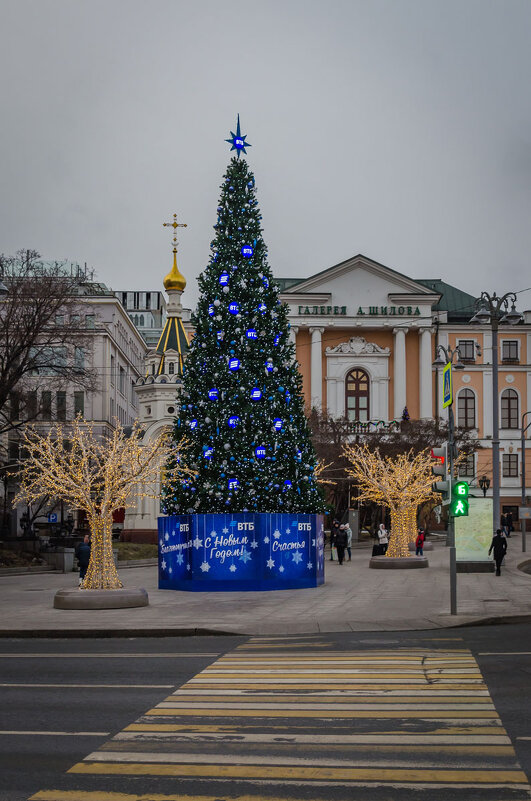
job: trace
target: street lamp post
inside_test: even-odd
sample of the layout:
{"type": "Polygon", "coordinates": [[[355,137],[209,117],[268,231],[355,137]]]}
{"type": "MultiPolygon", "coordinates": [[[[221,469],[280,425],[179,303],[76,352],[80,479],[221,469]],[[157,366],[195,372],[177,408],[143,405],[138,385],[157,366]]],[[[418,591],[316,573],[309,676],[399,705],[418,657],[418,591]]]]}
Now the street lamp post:
{"type": "MultiPolygon", "coordinates": [[[[450,611],[452,615],[457,614],[457,594],[455,532],[454,519],[449,510],[448,519],[447,545],[450,549],[450,611]]],[[[458,345],[455,349],[445,347],[439,344],[436,351],[436,358],[432,365],[437,368],[451,363],[454,370],[464,370],[464,365],[461,361],[461,355],[458,345]],[[455,363],[453,357],[457,357],[455,363]]],[[[453,407],[453,393],[448,408],[448,466],[451,485],[454,477],[453,471],[455,450],[455,429],[453,407]]],[[[451,487],[450,485],[450,498],[451,496],[451,487]]]]}
{"type": "MultiPolygon", "coordinates": [[[[525,425],[525,420],[527,415],[531,414],[531,410],[523,413],[521,423],[521,503],[522,507],[526,507],[526,471],[525,434],[531,425],[531,421],[525,425]]],[[[526,552],[526,532],[527,524],[525,516],[521,521],[522,543],[522,552],[526,552]]]]}
{"type": "Polygon", "coordinates": [[[487,476],[483,475],[479,480],[478,482],[480,487],[483,492],[484,497],[486,497],[486,494],[490,486],[490,480],[487,476]]]}
{"type": "Polygon", "coordinates": [[[501,297],[483,291],[475,303],[476,312],[470,321],[472,324],[485,325],[490,325],[492,333],[492,390],[493,428],[492,448],[493,470],[493,530],[496,531],[500,524],[500,467],[499,448],[500,444],[499,433],[498,365],[498,333],[499,325],[506,323],[514,326],[522,320],[522,316],[515,308],[517,298],[515,292],[509,292],[501,297]],[[510,311],[507,309],[510,301],[512,306],[510,311]]]}

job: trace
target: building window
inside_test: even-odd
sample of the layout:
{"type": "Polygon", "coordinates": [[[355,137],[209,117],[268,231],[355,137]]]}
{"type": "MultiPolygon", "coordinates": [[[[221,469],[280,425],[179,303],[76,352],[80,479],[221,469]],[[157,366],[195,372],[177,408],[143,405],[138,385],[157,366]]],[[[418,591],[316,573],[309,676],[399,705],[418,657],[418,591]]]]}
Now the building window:
{"type": "Polygon", "coordinates": [[[58,391],[56,394],[56,416],[58,421],[66,421],[66,391],[58,391]]]}
{"type": "Polygon", "coordinates": [[[76,372],[82,372],[85,367],[85,349],[82,347],[76,346],[74,352],[74,367],[76,372]]]}
{"type": "Polygon", "coordinates": [[[95,315],[93,314],[86,314],[85,317],[85,325],[87,329],[94,329],[95,327],[95,315]]]}
{"type": "Polygon", "coordinates": [[[74,416],[82,415],[83,418],[85,413],[84,406],[84,391],[74,391],[74,416]]]}
{"type": "Polygon", "coordinates": [[[365,422],[369,421],[369,410],[370,390],[369,377],[366,371],[357,368],[348,374],[346,381],[346,403],[348,421],[365,422]]]}
{"type": "Polygon", "coordinates": [[[139,323],[140,327],[144,327],[145,322],[143,313],[142,315],[141,313],[139,320],[139,323]]]}
{"type": "Polygon", "coordinates": [[[115,358],[112,354],[111,357],[111,368],[110,382],[114,387],[115,379],[115,358]]]}
{"type": "Polygon", "coordinates": [[[458,346],[462,362],[466,362],[471,363],[475,362],[475,340],[458,340],[457,344],[458,346]]]}
{"type": "Polygon", "coordinates": [[[501,399],[501,427],[504,429],[519,429],[519,405],[517,392],[513,389],[507,389],[502,392],[501,399]]]}
{"type": "Polygon", "coordinates": [[[52,417],[52,395],[51,391],[43,391],[41,397],[41,416],[42,420],[46,421],[50,421],[52,417]]]}
{"type": "Polygon", "coordinates": [[[503,454],[502,459],[502,471],[503,477],[518,477],[519,473],[518,466],[518,454],[503,454]]]}
{"type": "Polygon", "coordinates": [[[470,389],[461,389],[458,394],[458,425],[464,428],[469,429],[475,428],[476,422],[476,412],[475,393],[470,389]]]}
{"type": "Polygon", "coordinates": [[[518,345],[518,340],[502,340],[502,362],[519,362],[518,345]]]}
{"type": "Polygon", "coordinates": [[[37,416],[38,410],[37,391],[32,391],[27,393],[26,400],[26,420],[34,420],[37,416]]]}
{"type": "Polygon", "coordinates": [[[119,383],[118,388],[121,394],[125,396],[125,372],[124,368],[120,366],[119,369],[119,383]]]}
{"type": "Polygon", "coordinates": [[[17,392],[12,392],[10,395],[10,421],[18,421],[20,418],[20,394],[17,392]]]}
{"type": "Polygon", "coordinates": [[[463,461],[459,464],[458,471],[460,477],[467,478],[473,478],[475,474],[475,458],[473,453],[467,455],[463,461]]]}
{"type": "Polygon", "coordinates": [[[173,374],[174,374],[174,363],[172,362],[170,362],[168,366],[168,371],[170,375],[173,374]]]}

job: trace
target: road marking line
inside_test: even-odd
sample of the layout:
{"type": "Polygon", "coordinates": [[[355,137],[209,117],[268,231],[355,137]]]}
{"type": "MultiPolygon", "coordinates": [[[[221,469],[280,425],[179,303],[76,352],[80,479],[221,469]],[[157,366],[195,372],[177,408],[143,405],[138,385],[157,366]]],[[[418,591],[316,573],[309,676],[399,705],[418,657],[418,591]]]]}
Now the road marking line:
{"type": "Polygon", "coordinates": [[[324,768],[257,765],[237,765],[215,764],[208,765],[182,764],[177,765],[152,763],[115,763],[109,762],[86,762],[76,763],[67,773],[109,775],[196,776],[212,776],[216,778],[243,779],[264,779],[305,780],[305,779],[382,782],[442,782],[447,783],[470,782],[478,786],[493,784],[522,785],[522,789],[528,789],[526,774],[521,770],[501,770],[480,768],[476,770],[443,769],[381,768],[376,769],[325,767],[324,768]]]}
{"type": "MultiPolygon", "coordinates": [[[[125,727],[123,731],[140,732],[172,732],[195,733],[214,732],[239,735],[247,730],[255,730],[257,726],[242,723],[234,724],[186,724],[162,723],[157,721],[156,723],[150,723],[136,722],[125,727]]],[[[507,734],[500,721],[496,720],[487,726],[483,725],[485,721],[467,726],[449,726],[437,729],[431,729],[426,735],[481,735],[494,736],[507,734]]],[[[267,727],[269,732],[289,732],[281,736],[289,736],[289,733],[302,729],[307,730],[307,725],[302,726],[292,725],[288,726],[275,725],[267,727]]],[[[402,730],[383,731],[378,730],[374,732],[365,732],[363,736],[402,736],[402,730]]],[[[342,728],[336,727],[342,732],[342,728]]]]}
{"type": "Polygon", "coordinates": [[[0,683],[0,687],[7,688],[47,688],[70,689],[74,688],[93,689],[156,689],[170,689],[176,686],[173,684],[155,684],[151,685],[135,684],[46,684],[20,683],[0,683]]]}
{"type": "MultiPolygon", "coordinates": [[[[437,748],[447,745],[459,747],[469,745],[496,746],[511,746],[511,739],[506,735],[496,733],[485,735],[468,734],[464,735],[435,735],[422,733],[418,735],[398,733],[394,735],[373,733],[352,735],[348,734],[329,735],[313,734],[293,734],[237,733],[238,742],[283,744],[288,743],[303,744],[372,745],[433,745],[437,748]]],[[[161,739],[167,739],[178,736],[179,739],[190,740],[223,741],[229,736],[233,742],[236,735],[224,732],[156,731],[156,727],[150,727],[146,732],[137,725],[139,730],[131,731],[122,731],[113,737],[113,741],[131,741],[143,738],[146,733],[161,739]]]]}
{"type": "Polygon", "coordinates": [[[455,719],[498,719],[496,711],[479,710],[463,711],[453,711],[437,710],[432,715],[428,712],[412,712],[400,710],[389,710],[374,712],[365,710],[353,711],[324,710],[319,714],[309,710],[291,711],[272,709],[218,709],[214,708],[197,710],[197,709],[184,708],[175,710],[166,708],[153,708],[145,713],[145,717],[157,716],[176,717],[263,717],[302,718],[306,717],[323,719],[342,718],[395,718],[408,719],[412,718],[421,719],[440,720],[448,718],[455,719]]]}
{"type": "MultiPolygon", "coordinates": [[[[250,701],[246,703],[224,702],[217,702],[213,705],[218,709],[242,709],[268,711],[273,710],[312,710],[317,712],[331,710],[355,711],[364,710],[372,711],[393,710],[418,711],[449,710],[460,711],[495,710],[494,703],[486,701],[480,704],[456,703],[405,703],[396,702],[392,704],[380,704],[373,699],[363,704],[348,704],[344,703],[330,704],[324,703],[318,704],[314,703],[310,704],[301,702],[297,703],[268,703],[262,702],[254,703],[250,701]]],[[[181,702],[173,700],[166,700],[156,705],[160,709],[186,709],[190,707],[190,701],[185,699],[181,702]]],[[[213,706],[209,702],[195,702],[194,709],[204,709],[208,710],[213,706]]]]}
{"type": "MultiPolygon", "coordinates": [[[[236,766],[255,766],[286,767],[325,768],[335,767],[344,769],[359,768],[359,759],[317,758],[311,754],[301,757],[291,756],[280,756],[268,754],[262,756],[255,754],[249,755],[234,753],[228,754],[179,752],[163,753],[134,751],[130,752],[106,750],[93,752],[86,757],[83,762],[102,763],[129,763],[174,765],[213,765],[230,763],[236,766]]],[[[367,763],[363,765],[363,769],[374,767],[385,767],[386,761],[372,759],[367,763]]],[[[490,769],[488,764],[474,766],[471,770],[490,769]]],[[[440,765],[434,769],[443,770],[453,770],[454,768],[440,765]]],[[[491,753],[486,749],[480,749],[480,753],[491,753]]],[[[393,767],[387,763],[388,768],[393,767]]]]}
{"type": "Polygon", "coordinates": [[[479,652],[478,656],[489,656],[493,655],[495,656],[508,655],[512,656],[527,655],[531,655],[531,651],[521,651],[519,652],[479,652]]]}
{"type": "Polygon", "coordinates": [[[315,692],[295,694],[291,693],[273,693],[265,694],[260,691],[224,690],[213,692],[206,690],[183,690],[179,689],[165,699],[167,701],[186,700],[190,703],[195,702],[207,702],[212,703],[223,702],[231,699],[236,702],[259,702],[291,702],[299,704],[305,702],[338,704],[342,702],[363,703],[375,702],[380,703],[441,703],[446,702],[475,704],[492,703],[487,693],[483,693],[468,698],[466,693],[444,694],[427,690],[419,691],[416,695],[409,696],[402,692],[391,691],[382,696],[380,692],[369,695],[364,691],[324,694],[315,692]]]}
{"type": "Polygon", "coordinates": [[[32,736],[36,735],[45,736],[93,736],[102,737],[109,736],[111,732],[97,732],[75,731],[42,731],[20,730],[0,730],[0,735],[15,736],[13,735],[32,736]]]}
{"type": "Polygon", "coordinates": [[[174,654],[168,653],[99,653],[90,652],[92,653],[0,653],[0,658],[15,658],[19,659],[30,658],[58,658],[62,659],[67,658],[143,658],[175,658],[214,657],[219,656],[220,652],[212,653],[178,653],[174,654]]]}

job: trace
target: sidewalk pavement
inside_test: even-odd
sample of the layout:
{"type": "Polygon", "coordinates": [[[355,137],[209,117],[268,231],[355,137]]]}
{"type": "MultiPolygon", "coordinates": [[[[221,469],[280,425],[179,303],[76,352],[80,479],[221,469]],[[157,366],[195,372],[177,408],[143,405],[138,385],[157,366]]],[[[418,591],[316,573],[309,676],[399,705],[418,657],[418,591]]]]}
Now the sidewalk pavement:
{"type": "Polygon", "coordinates": [[[325,584],[313,589],[259,592],[190,593],[157,589],[157,566],[133,568],[123,572],[121,577],[127,587],[146,588],[151,605],[143,608],[81,611],[53,609],[53,601],[56,590],[77,587],[77,574],[34,574],[0,577],[1,606],[0,636],[165,636],[171,634],[224,634],[275,635],[326,632],[418,630],[513,620],[531,620],[531,576],[516,567],[528,558],[521,551],[521,537],[517,532],[511,538],[501,577],[488,573],[457,575],[458,615],[449,614],[449,549],[437,542],[433,551],[427,552],[430,568],[418,570],[369,570],[370,548],[365,543],[353,548],[352,560],[340,565],[327,559],[325,567],[325,584]]]}

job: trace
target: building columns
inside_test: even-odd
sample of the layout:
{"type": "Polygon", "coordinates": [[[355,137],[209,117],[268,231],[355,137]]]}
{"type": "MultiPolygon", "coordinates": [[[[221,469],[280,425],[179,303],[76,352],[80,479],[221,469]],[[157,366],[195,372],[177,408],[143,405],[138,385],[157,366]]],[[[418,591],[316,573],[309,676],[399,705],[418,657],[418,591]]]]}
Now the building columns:
{"type": "Polygon", "coordinates": [[[430,328],[420,329],[419,336],[420,336],[419,351],[419,375],[420,405],[420,419],[431,419],[433,415],[432,389],[433,385],[432,372],[432,333],[430,328]]]}
{"type": "Polygon", "coordinates": [[[296,349],[296,336],[299,330],[298,326],[290,326],[289,333],[290,340],[291,342],[294,346],[296,349]]]}
{"type": "Polygon", "coordinates": [[[327,411],[329,416],[334,418],[338,416],[341,416],[338,411],[338,401],[337,396],[338,382],[336,378],[326,377],[327,395],[327,411]]]}
{"type": "Polygon", "coordinates": [[[323,327],[309,327],[311,336],[311,406],[317,408],[320,412],[322,404],[322,339],[323,327]]]}
{"type": "Polygon", "coordinates": [[[393,328],[394,338],[394,406],[393,413],[394,419],[401,419],[403,411],[406,405],[406,345],[405,341],[406,335],[406,328],[393,328]]]}

